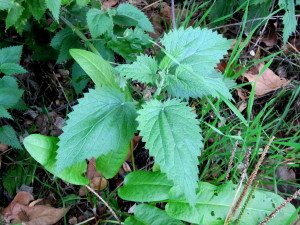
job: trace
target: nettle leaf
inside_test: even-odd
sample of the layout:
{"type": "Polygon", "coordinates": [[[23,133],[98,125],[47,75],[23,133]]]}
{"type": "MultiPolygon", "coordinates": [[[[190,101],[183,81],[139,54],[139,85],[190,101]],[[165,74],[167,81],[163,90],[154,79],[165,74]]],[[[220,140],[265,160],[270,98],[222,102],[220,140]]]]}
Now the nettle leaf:
{"type": "Polygon", "coordinates": [[[69,114],[69,119],[66,126],[63,129],[64,133],[60,137],[59,148],[57,151],[57,171],[59,171],[81,161],[94,157],[96,158],[102,155],[105,155],[112,151],[117,152],[121,149],[127,152],[130,141],[137,127],[136,120],[136,112],[134,104],[125,100],[125,95],[117,89],[113,88],[104,87],[92,90],[79,100],[79,104],[74,107],[74,111],[69,114]]]}
{"type": "Polygon", "coordinates": [[[74,33],[70,28],[65,28],[56,33],[54,37],[52,39],[50,43],[50,46],[57,50],[61,50],[60,49],[64,40],[69,37],[75,34],[74,33]]]}
{"type": "Polygon", "coordinates": [[[22,50],[22,45],[18,46],[13,46],[5,48],[0,49],[0,64],[9,63],[14,63],[18,64],[21,58],[22,50]]]}
{"type": "Polygon", "coordinates": [[[137,80],[144,83],[150,83],[154,84],[157,77],[156,73],[158,69],[158,65],[155,59],[150,56],[145,55],[141,54],[143,55],[138,56],[135,62],[131,64],[120,65],[115,68],[120,74],[120,75],[125,77],[128,79],[137,80]]]}
{"type": "Polygon", "coordinates": [[[10,8],[13,7],[13,0],[0,0],[0,10],[5,10],[10,8]]]}
{"type": "MultiPolygon", "coordinates": [[[[161,69],[165,67],[169,67],[169,73],[175,76],[172,85],[178,86],[187,91],[178,97],[185,97],[190,96],[190,92],[195,93],[190,97],[200,97],[208,93],[212,93],[214,97],[218,97],[218,92],[229,99],[232,98],[228,88],[223,84],[220,88],[220,75],[217,76],[214,68],[219,61],[227,52],[230,47],[231,41],[224,38],[220,35],[210,30],[206,29],[194,28],[190,27],[186,29],[182,28],[172,31],[165,35],[161,41],[161,43],[165,46],[166,54],[160,65],[161,69]],[[194,81],[201,85],[201,89],[197,88],[196,94],[194,90],[189,90],[189,84],[187,84],[190,75],[194,81]],[[176,83],[176,76],[179,76],[178,83],[176,83]],[[178,66],[181,68],[177,70],[178,66]],[[169,57],[172,60],[168,60],[169,57]]],[[[193,88],[198,85],[193,85],[190,89],[195,89],[193,88]]]]}
{"type": "Polygon", "coordinates": [[[35,18],[38,22],[45,13],[47,8],[47,7],[45,3],[45,0],[27,0],[26,3],[28,6],[29,11],[31,12],[34,18],[35,18]]]}
{"type": "Polygon", "coordinates": [[[53,16],[55,19],[56,20],[58,21],[59,17],[59,15],[61,4],[61,0],[45,0],[47,6],[51,12],[53,16]]]}
{"type": "Polygon", "coordinates": [[[94,53],[79,49],[71,49],[70,52],[71,55],[75,60],[90,77],[92,79],[96,86],[100,87],[103,86],[114,87],[118,87],[118,85],[115,80],[115,76],[113,73],[113,69],[111,65],[100,56],[95,54],[94,53]]]}
{"type": "Polygon", "coordinates": [[[69,168],[64,169],[64,170],[57,174],[55,170],[56,166],[56,151],[58,148],[57,144],[59,140],[57,137],[51,137],[38,134],[32,134],[24,139],[24,145],[26,149],[33,158],[38,162],[47,170],[51,173],[65,181],[73,184],[80,185],[85,185],[89,184],[89,180],[84,176],[82,174],[86,172],[87,168],[87,164],[85,161],[78,163],[74,165],[69,168]]]}
{"type": "Polygon", "coordinates": [[[79,64],[75,62],[72,67],[72,84],[75,90],[75,92],[77,95],[80,94],[90,80],[89,78],[83,70],[79,65],[79,64]]]}
{"type": "Polygon", "coordinates": [[[11,116],[7,110],[2,106],[0,104],[0,118],[5,118],[13,120],[12,116],[11,116]]]}
{"type": "Polygon", "coordinates": [[[0,78],[0,88],[11,88],[18,89],[18,85],[17,81],[15,77],[7,76],[2,77],[4,78],[0,78]]]}
{"type": "Polygon", "coordinates": [[[5,143],[7,145],[17,149],[22,149],[22,148],[14,130],[11,126],[4,126],[0,127],[0,143],[5,143]]]}
{"type": "Polygon", "coordinates": [[[174,225],[185,225],[182,222],[168,216],[165,211],[158,208],[157,207],[145,204],[141,204],[137,206],[136,206],[134,210],[134,217],[128,217],[124,222],[125,225],[153,225],[171,224],[174,225]]]}
{"type": "Polygon", "coordinates": [[[92,38],[94,38],[94,39],[108,31],[113,29],[113,21],[109,14],[100,10],[93,8],[94,9],[90,9],[87,14],[87,22],[89,29],[91,33],[92,38]]]}
{"type": "Polygon", "coordinates": [[[19,89],[11,88],[0,88],[0,94],[1,92],[0,99],[0,105],[4,107],[6,109],[13,107],[16,103],[17,104],[22,95],[24,91],[19,89]]]}
{"type": "Polygon", "coordinates": [[[90,1],[91,0],[76,0],[76,4],[80,6],[78,7],[82,7],[81,8],[87,5],[90,1]]]}
{"type": "Polygon", "coordinates": [[[142,202],[161,201],[167,200],[169,197],[168,193],[173,186],[173,182],[169,180],[165,174],[159,172],[141,171],[135,171],[127,175],[124,180],[124,185],[118,189],[118,195],[123,199],[130,201],[142,202]]]}
{"type": "Polygon", "coordinates": [[[144,13],[137,8],[131,4],[124,3],[126,4],[120,4],[116,10],[116,14],[114,17],[114,23],[115,23],[122,26],[132,26],[132,22],[128,25],[127,23],[126,25],[126,18],[130,19],[131,21],[136,21],[137,26],[144,30],[144,31],[153,32],[155,32],[151,23],[144,13]],[[124,22],[125,20],[125,24],[124,22]]]}
{"type": "Polygon", "coordinates": [[[283,33],[283,42],[285,43],[287,42],[290,35],[296,30],[297,22],[295,14],[295,7],[294,0],[281,0],[278,2],[280,6],[285,8],[286,11],[283,17],[283,22],[284,26],[283,33]]]}
{"type": "MultiPolygon", "coordinates": [[[[177,191],[171,192],[175,195],[170,197],[171,199],[166,206],[166,211],[168,215],[174,218],[192,223],[198,224],[201,220],[201,224],[212,225],[217,223],[223,224],[229,210],[232,204],[232,202],[237,190],[237,185],[232,184],[230,182],[220,186],[215,186],[211,184],[200,181],[199,185],[195,207],[191,207],[184,197],[179,197],[177,191]]],[[[244,214],[241,219],[240,224],[256,225],[263,221],[277,206],[284,202],[283,198],[271,192],[256,190],[247,206],[244,214]]],[[[289,219],[295,210],[294,206],[289,204],[277,214],[274,219],[271,219],[270,224],[275,225],[282,225],[289,219]]],[[[239,209],[236,214],[234,219],[236,220],[246,199],[245,197],[239,209]]]]}
{"type": "Polygon", "coordinates": [[[200,154],[200,147],[202,147],[202,137],[200,134],[199,122],[195,119],[196,115],[190,111],[194,110],[187,106],[186,103],[176,99],[172,99],[164,102],[153,100],[144,105],[142,110],[139,110],[139,118],[138,116],[140,134],[146,143],[145,147],[150,150],[150,155],[155,157],[155,161],[160,167],[162,172],[167,174],[168,178],[173,181],[175,185],[180,187],[183,192],[190,203],[193,204],[195,199],[198,176],[198,157],[200,154]]]}
{"type": "Polygon", "coordinates": [[[10,9],[9,9],[5,22],[6,20],[6,29],[10,28],[11,26],[15,25],[15,24],[21,16],[24,10],[24,7],[20,4],[16,2],[12,5],[14,6],[10,9]]]}
{"type": "Polygon", "coordinates": [[[59,54],[58,56],[57,63],[60,63],[64,61],[70,60],[72,58],[69,51],[72,48],[80,48],[82,46],[81,43],[76,35],[72,34],[74,35],[67,36],[63,41],[59,50],[59,54]]]}
{"type": "Polygon", "coordinates": [[[5,74],[7,75],[22,74],[27,72],[28,71],[23,68],[23,67],[18,64],[14,63],[4,63],[0,65],[0,71],[5,74]]]}

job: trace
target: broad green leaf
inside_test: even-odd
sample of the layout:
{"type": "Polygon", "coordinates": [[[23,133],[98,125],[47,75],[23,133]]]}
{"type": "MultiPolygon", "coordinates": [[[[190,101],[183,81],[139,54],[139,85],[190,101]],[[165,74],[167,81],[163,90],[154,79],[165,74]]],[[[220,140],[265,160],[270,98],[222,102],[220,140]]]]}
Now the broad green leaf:
{"type": "Polygon", "coordinates": [[[127,175],[124,180],[124,185],[118,189],[118,195],[123,199],[131,201],[144,202],[159,201],[163,201],[169,198],[168,194],[170,190],[173,186],[173,182],[169,181],[166,175],[160,172],[156,172],[144,171],[135,171],[127,175]]]}
{"type": "Polygon", "coordinates": [[[106,155],[111,151],[117,152],[121,149],[127,148],[133,135],[136,130],[136,112],[134,104],[125,100],[125,95],[117,89],[113,88],[104,87],[92,90],[79,100],[79,104],[74,107],[74,111],[69,114],[69,119],[66,126],[63,129],[64,133],[60,137],[59,148],[57,151],[57,172],[78,162],[80,162],[93,157],[97,158],[102,155],[106,155]]]}
{"type": "Polygon", "coordinates": [[[285,13],[283,17],[283,22],[284,26],[283,33],[283,42],[285,43],[287,42],[290,35],[296,30],[297,22],[295,14],[295,7],[294,0],[282,0],[278,2],[281,7],[285,7],[286,12],[285,13]]]}
{"type": "Polygon", "coordinates": [[[202,137],[200,134],[199,122],[195,119],[196,115],[190,111],[194,110],[187,106],[186,103],[176,99],[172,99],[164,102],[153,100],[147,103],[138,113],[140,114],[138,118],[140,134],[146,143],[145,147],[150,150],[149,154],[155,157],[155,161],[160,167],[162,172],[167,174],[168,178],[173,181],[175,185],[180,187],[183,192],[190,203],[193,204],[195,199],[198,176],[198,157],[201,152],[199,148],[203,146],[202,142],[202,137]]]}
{"type": "Polygon", "coordinates": [[[58,148],[57,144],[59,140],[57,137],[51,137],[38,134],[32,134],[24,139],[24,145],[26,149],[34,159],[38,162],[47,170],[51,173],[65,181],[73,184],[80,185],[85,185],[89,184],[89,180],[85,177],[81,175],[86,172],[87,166],[86,162],[81,162],[76,164],[71,167],[64,170],[57,174],[55,171],[56,167],[56,161],[55,159],[56,155],[56,151],[58,148]]]}
{"type": "Polygon", "coordinates": [[[130,4],[125,4],[127,3],[123,4],[120,4],[116,10],[116,15],[114,18],[114,22],[122,26],[132,26],[132,24],[127,25],[126,23],[124,24],[123,22],[126,17],[133,21],[136,21],[137,25],[137,26],[146,31],[151,32],[155,32],[151,23],[144,13],[134,6],[130,4]],[[119,19],[118,16],[121,16],[122,19],[119,19]]]}
{"type": "Polygon", "coordinates": [[[77,49],[71,49],[70,52],[71,55],[75,60],[90,77],[93,81],[95,83],[96,87],[106,86],[111,87],[118,87],[118,86],[115,80],[115,75],[114,75],[112,70],[112,66],[100,56],[88,51],[77,49]]]}
{"type": "Polygon", "coordinates": [[[50,46],[57,50],[61,50],[60,49],[64,40],[69,37],[74,35],[74,32],[69,28],[65,28],[56,33],[54,37],[53,37],[51,41],[50,46]]]}
{"type": "Polygon", "coordinates": [[[107,41],[100,39],[99,40],[95,40],[93,43],[94,46],[98,51],[103,58],[107,61],[113,62],[115,61],[114,56],[114,52],[106,46],[107,41]]]}
{"type": "Polygon", "coordinates": [[[12,5],[14,6],[10,9],[9,9],[5,22],[6,20],[6,29],[7,29],[16,24],[16,23],[21,16],[24,10],[24,7],[20,4],[16,2],[12,5]]]}
{"type": "Polygon", "coordinates": [[[87,5],[90,1],[91,0],[76,0],[76,4],[80,6],[78,7],[83,7],[87,5]]]}
{"type": "Polygon", "coordinates": [[[128,154],[128,146],[123,147],[125,148],[121,148],[117,151],[111,151],[110,153],[101,156],[96,159],[96,167],[99,172],[106,178],[108,179],[112,178],[119,172],[120,168],[124,162],[128,154]]]}
{"type": "Polygon", "coordinates": [[[12,107],[18,102],[22,95],[24,91],[19,89],[11,88],[0,88],[0,105],[7,109],[12,107]]]}
{"type": "MultiPolygon", "coordinates": [[[[220,186],[215,186],[211,184],[200,181],[199,185],[195,207],[191,207],[188,202],[174,191],[166,207],[166,211],[168,215],[174,218],[192,223],[199,224],[200,220],[202,224],[209,225],[216,224],[218,221],[223,224],[237,189],[237,185],[232,184],[230,182],[220,186]]],[[[256,190],[247,206],[244,214],[241,219],[240,224],[256,225],[263,221],[265,217],[269,215],[272,211],[284,201],[283,198],[273,193],[265,191],[256,190]]],[[[273,225],[281,225],[285,223],[296,209],[290,204],[289,204],[281,210],[269,223],[273,225]]],[[[242,203],[234,219],[236,219],[243,205],[242,203]]],[[[243,202],[247,199],[244,198],[243,202]]]]}
{"type": "Polygon", "coordinates": [[[34,18],[35,18],[38,22],[45,13],[47,8],[47,7],[45,3],[45,0],[26,0],[26,3],[30,12],[31,12],[34,18]]]}
{"type": "Polygon", "coordinates": [[[12,116],[11,116],[7,110],[2,106],[0,104],[0,118],[5,118],[13,120],[12,116]]]}
{"type": "Polygon", "coordinates": [[[125,220],[124,224],[127,225],[183,225],[185,224],[180,221],[174,219],[167,215],[165,211],[150,205],[145,204],[141,204],[137,206],[136,206],[134,210],[134,217],[129,217],[125,220]]]}
{"type": "Polygon", "coordinates": [[[61,4],[61,0],[45,0],[47,6],[51,12],[53,16],[55,19],[56,20],[58,21],[59,20],[59,16],[61,4]]]}
{"type": "MultiPolygon", "coordinates": [[[[14,148],[18,149],[22,149],[22,148],[14,130],[11,126],[4,126],[0,127],[0,142],[4,143],[14,148]]],[[[0,91],[1,93],[1,89],[0,91]]]]}
{"type": "Polygon", "coordinates": [[[5,10],[10,8],[13,7],[13,0],[0,0],[0,10],[5,10]]]}
{"type": "Polygon", "coordinates": [[[2,78],[0,78],[0,88],[11,88],[18,89],[18,84],[16,78],[11,76],[5,76],[2,78]]]}
{"type": "Polygon", "coordinates": [[[62,63],[60,62],[66,61],[72,59],[72,58],[69,51],[72,48],[80,48],[82,47],[81,43],[76,35],[71,35],[67,37],[63,40],[63,41],[61,46],[59,50],[59,54],[57,59],[57,63],[62,63]]]}
{"type": "Polygon", "coordinates": [[[90,80],[89,78],[80,66],[75,62],[72,67],[72,84],[74,88],[77,95],[80,94],[90,80]]]}
{"type": "Polygon", "coordinates": [[[87,14],[87,22],[89,29],[91,33],[92,38],[94,38],[94,39],[108,31],[113,29],[113,21],[109,14],[97,9],[93,8],[94,9],[90,9],[87,14]]]}
{"type": "Polygon", "coordinates": [[[154,84],[157,77],[156,72],[157,74],[158,65],[155,59],[150,56],[145,55],[141,54],[143,55],[138,56],[135,62],[131,64],[126,64],[120,65],[115,68],[120,74],[120,75],[125,77],[128,79],[137,80],[144,83],[150,83],[154,84]]]}
{"type": "Polygon", "coordinates": [[[22,74],[27,72],[23,67],[18,64],[14,63],[5,63],[0,65],[0,71],[5,74],[8,75],[22,74]]]}
{"type": "Polygon", "coordinates": [[[14,63],[18,64],[21,58],[22,50],[22,45],[18,46],[13,46],[5,48],[0,49],[0,64],[9,63],[14,63]]]}
{"type": "Polygon", "coordinates": [[[190,27],[186,29],[182,28],[172,31],[164,35],[161,42],[165,47],[165,51],[166,55],[160,64],[161,69],[169,68],[169,74],[176,76],[171,80],[172,85],[181,89],[180,97],[187,97],[192,93],[192,97],[200,97],[209,93],[216,93],[212,96],[217,97],[217,92],[228,98],[232,98],[228,88],[222,83],[221,76],[213,69],[230,47],[231,41],[224,38],[220,35],[210,30],[206,29],[194,28],[190,27]],[[195,90],[195,85],[189,88],[188,79],[192,78],[192,82],[201,83],[201,87],[195,90]]]}

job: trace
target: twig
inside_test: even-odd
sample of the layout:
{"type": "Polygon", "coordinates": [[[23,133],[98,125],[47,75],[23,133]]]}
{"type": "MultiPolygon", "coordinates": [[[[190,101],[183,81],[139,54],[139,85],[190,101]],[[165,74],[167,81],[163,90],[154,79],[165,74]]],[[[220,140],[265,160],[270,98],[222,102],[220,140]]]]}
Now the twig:
{"type": "Polygon", "coordinates": [[[277,213],[289,203],[294,199],[296,199],[299,195],[300,197],[300,189],[296,191],[291,197],[287,198],[285,202],[284,202],[275,209],[266,219],[259,224],[259,225],[263,225],[267,224],[270,220],[271,219],[275,217],[276,213],[277,213]]]}
{"type": "MultiPolygon", "coordinates": [[[[236,140],[234,148],[231,155],[230,160],[227,171],[226,172],[227,176],[226,174],[225,181],[227,181],[229,177],[229,175],[233,165],[233,161],[236,154],[236,150],[238,145],[238,140],[236,140]]],[[[241,134],[241,131],[238,131],[238,136],[242,135],[241,134]]]]}
{"type": "Polygon", "coordinates": [[[95,217],[91,217],[93,218],[90,218],[86,220],[76,224],[77,225],[81,225],[86,223],[90,221],[95,219],[95,217]]]}
{"type": "Polygon", "coordinates": [[[103,198],[96,192],[90,187],[87,185],[84,186],[95,195],[99,200],[103,202],[106,207],[107,207],[114,217],[119,223],[120,225],[121,223],[121,222],[119,218],[117,216],[113,210],[103,198]]]}
{"type": "Polygon", "coordinates": [[[174,0],[171,0],[171,5],[172,19],[172,25],[173,29],[176,29],[176,25],[175,12],[175,7],[174,0]]]}
{"type": "Polygon", "coordinates": [[[148,8],[160,2],[160,0],[156,1],[148,5],[141,9],[143,11],[148,8]]]}
{"type": "Polygon", "coordinates": [[[245,197],[248,190],[250,186],[253,182],[263,161],[269,149],[271,144],[273,141],[275,137],[273,136],[270,140],[269,142],[264,149],[262,154],[259,160],[255,166],[255,168],[253,172],[251,174],[243,189],[241,194],[235,205],[232,210],[231,214],[228,219],[227,224],[229,224],[234,216],[240,205],[244,197],[245,197]]]}

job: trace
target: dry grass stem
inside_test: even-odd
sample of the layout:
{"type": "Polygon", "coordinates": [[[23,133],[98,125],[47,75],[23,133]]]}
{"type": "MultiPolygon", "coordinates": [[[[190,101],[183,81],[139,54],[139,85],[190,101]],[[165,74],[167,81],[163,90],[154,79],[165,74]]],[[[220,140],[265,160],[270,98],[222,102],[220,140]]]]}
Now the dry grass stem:
{"type": "MultiPolygon", "coordinates": [[[[225,181],[227,181],[229,177],[231,169],[232,169],[233,163],[234,158],[236,154],[236,150],[238,145],[238,140],[236,140],[234,148],[231,154],[231,155],[227,171],[226,170],[226,174],[225,181]]],[[[241,134],[241,131],[238,131],[238,136],[242,135],[241,134]]]]}

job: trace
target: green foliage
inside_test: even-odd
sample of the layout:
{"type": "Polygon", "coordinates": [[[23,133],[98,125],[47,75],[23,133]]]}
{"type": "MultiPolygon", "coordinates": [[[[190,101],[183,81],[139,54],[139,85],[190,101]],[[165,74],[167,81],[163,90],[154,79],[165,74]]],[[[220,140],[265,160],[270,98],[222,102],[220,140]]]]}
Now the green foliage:
{"type": "Polygon", "coordinates": [[[125,77],[128,79],[137,80],[144,83],[150,83],[154,84],[157,78],[156,74],[158,69],[158,65],[155,59],[149,56],[145,55],[139,55],[141,56],[137,56],[137,58],[135,62],[131,64],[127,64],[119,65],[116,69],[120,74],[120,75],[125,77]]]}
{"type": "Polygon", "coordinates": [[[0,49],[0,63],[1,65],[5,63],[19,63],[19,62],[21,58],[22,51],[22,47],[21,45],[19,46],[13,46],[5,48],[0,49]]]}
{"type": "Polygon", "coordinates": [[[85,161],[75,164],[68,168],[67,168],[59,173],[56,173],[55,168],[56,170],[56,151],[58,148],[57,144],[59,140],[57,137],[50,137],[38,134],[32,134],[24,139],[24,145],[27,150],[32,157],[43,166],[47,170],[51,173],[56,174],[56,176],[64,180],[64,181],[79,185],[87,185],[90,181],[85,177],[81,175],[87,170],[87,165],[85,161]]]}
{"type": "Polygon", "coordinates": [[[13,5],[13,0],[0,0],[0,10],[5,10],[11,8],[13,5]]]}
{"type": "Polygon", "coordinates": [[[278,4],[285,9],[285,13],[283,19],[284,28],[283,31],[283,39],[284,43],[286,43],[290,35],[296,30],[297,22],[295,14],[295,4],[294,0],[280,0],[278,4]]]}
{"type": "Polygon", "coordinates": [[[145,204],[141,204],[137,206],[136,206],[134,210],[134,217],[129,217],[125,220],[124,224],[127,225],[144,225],[148,224],[155,225],[169,224],[176,225],[185,225],[182,222],[172,218],[166,214],[166,212],[153,206],[145,204]]]}
{"type": "Polygon", "coordinates": [[[86,78],[87,76],[83,69],[79,66],[79,64],[75,62],[72,67],[72,84],[75,90],[75,92],[77,95],[81,93],[84,88],[85,88],[87,83],[91,80],[86,78]]]}
{"type": "MultiPolygon", "coordinates": [[[[219,186],[215,186],[205,182],[199,182],[197,186],[197,195],[195,205],[194,207],[190,205],[188,201],[185,200],[185,196],[176,188],[168,189],[169,188],[162,189],[161,186],[167,183],[166,179],[162,181],[161,180],[157,186],[156,179],[157,177],[161,177],[158,172],[151,172],[143,171],[143,176],[141,176],[141,171],[137,171],[130,174],[130,178],[126,180],[127,176],[125,179],[124,186],[119,189],[119,194],[123,199],[131,201],[138,201],[142,202],[157,201],[155,198],[152,198],[152,193],[159,195],[165,196],[164,201],[168,202],[166,206],[166,213],[173,218],[195,224],[218,224],[223,224],[228,211],[231,207],[233,198],[237,190],[237,186],[229,182],[219,186]],[[139,191],[146,187],[148,191],[139,192],[138,199],[133,191],[135,185],[139,191]],[[165,199],[167,195],[169,198],[165,199]]],[[[250,201],[246,207],[246,210],[241,220],[241,224],[253,225],[257,225],[279,205],[285,200],[281,197],[271,192],[256,190],[253,194],[250,201]]],[[[283,208],[275,218],[271,220],[272,224],[277,225],[284,224],[294,212],[295,208],[290,204],[283,208]]],[[[236,219],[243,205],[242,203],[236,215],[235,219],[236,219]]]]}
{"type": "Polygon", "coordinates": [[[59,20],[59,16],[61,4],[61,0],[45,0],[45,2],[47,6],[52,13],[52,14],[55,19],[56,20],[58,21],[59,20]]]}
{"type": "Polygon", "coordinates": [[[87,14],[87,23],[92,36],[92,38],[96,38],[101,35],[108,31],[112,31],[113,27],[113,21],[109,14],[100,10],[96,9],[90,9],[87,14]]]}
{"type": "Polygon", "coordinates": [[[0,128],[0,142],[4,143],[14,148],[18,149],[22,149],[22,148],[19,141],[13,128],[9,126],[3,126],[1,127],[0,128]]]}
{"type": "Polygon", "coordinates": [[[136,121],[135,123],[136,113],[133,103],[125,101],[125,95],[115,88],[106,88],[96,88],[96,90],[91,90],[81,99],[79,99],[79,104],[74,107],[74,111],[69,114],[69,119],[67,124],[63,129],[64,133],[60,136],[59,147],[57,151],[57,171],[60,171],[78,162],[81,162],[92,157],[98,157],[101,155],[105,155],[111,152],[128,151],[130,140],[136,130],[136,121]]]}
{"type": "Polygon", "coordinates": [[[18,64],[14,63],[5,63],[0,65],[0,72],[4,73],[6,75],[10,75],[26,73],[27,72],[23,67],[18,64]]]}

